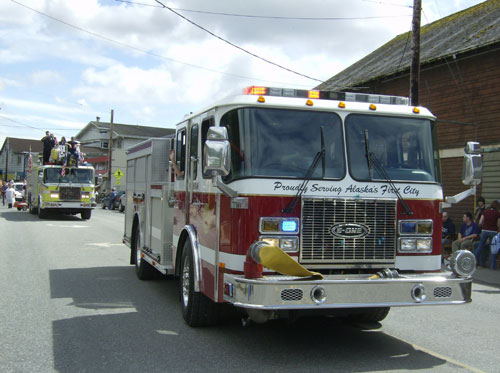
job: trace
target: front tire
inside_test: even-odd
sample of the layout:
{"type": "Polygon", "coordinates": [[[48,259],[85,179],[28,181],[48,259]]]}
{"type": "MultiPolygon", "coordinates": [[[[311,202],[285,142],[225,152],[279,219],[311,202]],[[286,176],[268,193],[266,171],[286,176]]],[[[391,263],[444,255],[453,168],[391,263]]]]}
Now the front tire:
{"type": "Polygon", "coordinates": [[[38,215],[38,217],[41,219],[45,219],[47,216],[47,212],[46,210],[41,208],[41,200],[39,200],[38,207],[38,211],[37,209],[38,215]]]}
{"type": "Polygon", "coordinates": [[[139,279],[144,281],[153,279],[156,276],[157,272],[151,265],[142,258],[142,245],[141,240],[140,229],[137,224],[135,231],[132,247],[133,255],[135,255],[135,268],[136,274],[139,279]]]}
{"type": "Polygon", "coordinates": [[[33,202],[31,196],[31,194],[29,194],[27,201],[30,215],[31,214],[35,214],[36,212],[34,207],[33,206],[33,202]]]}
{"type": "Polygon", "coordinates": [[[125,208],[125,206],[120,202],[119,206],[119,210],[120,212],[124,212],[125,208]]]}
{"type": "Polygon", "coordinates": [[[88,210],[82,210],[81,212],[81,216],[82,220],[87,220],[91,218],[91,212],[92,210],[90,209],[86,209],[88,210]]]}
{"type": "Polygon", "coordinates": [[[217,304],[200,292],[196,292],[194,289],[194,267],[192,249],[189,240],[187,240],[184,245],[181,260],[180,287],[180,293],[182,312],[183,318],[188,325],[193,327],[202,326],[207,326],[216,324],[217,318],[217,304]]]}
{"type": "Polygon", "coordinates": [[[356,322],[379,322],[385,319],[390,311],[390,307],[379,307],[375,308],[368,308],[359,313],[351,315],[349,319],[356,322]]]}

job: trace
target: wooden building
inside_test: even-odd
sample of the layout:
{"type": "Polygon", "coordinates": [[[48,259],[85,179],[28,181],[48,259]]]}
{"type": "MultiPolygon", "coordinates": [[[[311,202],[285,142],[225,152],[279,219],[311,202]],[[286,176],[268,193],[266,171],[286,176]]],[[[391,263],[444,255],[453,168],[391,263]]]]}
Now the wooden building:
{"type": "MultiPolygon", "coordinates": [[[[437,118],[436,122],[442,174],[442,182],[445,196],[457,194],[467,188],[461,182],[463,150],[466,141],[477,141],[481,143],[483,158],[483,178],[477,196],[482,195],[488,203],[500,197],[500,0],[490,0],[427,25],[421,28],[419,103],[432,111],[437,118]]],[[[351,91],[408,96],[410,90],[411,32],[398,36],[362,59],[320,85],[316,89],[336,91],[351,91]]],[[[474,210],[475,200],[472,196],[448,210],[458,229],[464,212],[474,210]]]]}

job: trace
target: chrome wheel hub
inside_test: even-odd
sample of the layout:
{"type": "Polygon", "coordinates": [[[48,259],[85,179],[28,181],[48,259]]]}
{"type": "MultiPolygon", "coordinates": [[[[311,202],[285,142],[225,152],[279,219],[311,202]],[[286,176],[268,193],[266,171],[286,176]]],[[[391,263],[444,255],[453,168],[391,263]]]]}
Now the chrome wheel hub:
{"type": "Polygon", "coordinates": [[[140,231],[137,231],[136,251],[136,265],[139,266],[141,262],[142,259],[141,254],[142,252],[140,235],[140,231]]]}
{"type": "Polygon", "coordinates": [[[184,307],[188,307],[189,295],[189,290],[190,276],[189,271],[190,273],[189,258],[185,257],[183,264],[182,273],[182,299],[184,307]]]}

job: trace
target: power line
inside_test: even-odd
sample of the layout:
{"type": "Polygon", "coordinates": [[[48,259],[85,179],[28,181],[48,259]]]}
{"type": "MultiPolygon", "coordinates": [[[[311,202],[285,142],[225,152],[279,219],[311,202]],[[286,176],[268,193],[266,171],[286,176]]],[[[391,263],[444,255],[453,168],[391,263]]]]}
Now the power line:
{"type": "Polygon", "coordinates": [[[302,77],[323,83],[324,81],[320,79],[314,78],[285,67],[279,64],[260,56],[241,47],[219,36],[191,20],[179,13],[173,9],[165,5],[158,0],[154,0],[158,3],[162,5],[162,6],[178,16],[182,18],[188,22],[204,31],[216,38],[244,52],[245,53],[250,55],[267,63],[302,77]]]}
{"type": "MultiPolygon", "coordinates": [[[[38,10],[30,7],[15,0],[9,0],[12,2],[27,9],[52,20],[63,24],[67,26],[88,34],[106,41],[112,43],[161,59],[172,62],[177,63],[194,68],[241,79],[289,85],[290,83],[269,80],[225,72],[182,61],[167,57],[118,41],[98,34],[74,25],[54,17],[38,10]]],[[[295,86],[306,86],[299,84],[291,84],[295,86]]]]}
{"type": "Polygon", "coordinates": [[[409,5],[404,5],[400,4],[392,3],[376,0],[360,0],[363,1],[373,3],[381,5],[387,5],[399,7],[412,8],[414,7],[409,5]]]}
{"type": "Polygon", "coordinates": [[[405,46],[402,54],[401,57],[400,61],[396,70],[397,71],[398,71],[400,67],[404,57],[408,44],[410,38],[411,30],[407,33],[407,36],[405,46]]]}
{"type": "MultiPolygon", "coordinates": [[[[18,124],[18,126],[15,126],[9,125],[10,127],[21,128],[28,128],[36,130],[43,132],[45,132],[47,129],[43,129],[29,125],[25,123],[16,120],[0,115],[0,118],[7,120],[14,123],[18,124]]],[[[60,128],[54,127],[48,129],[50,131],[70,131],[81,130],[77,128],[72,128],[62,127],[60,128]]],[[[4,125],[0,124],[3,127],[8,125],[4,125]]]]}
{"type": "Polygon", "coordinates": [[[4,119],[20,125],[26,127],[44,132],[45,131],[41,129],[36,127],[32,126],[29,125],[15,120],[4,116],[0,115],[0,118],[2,118],[4,119]]]}
{"type": "MultiPolygon", "coordinates": [[[[221,12],[205,11],[189,9],[179,8],[170,8],[176,11],[202,14],[213,15],[226,16],[231,17],[254,18],[261,19],[284,20],[313,21],[335,21],[358,20],[376,19],[387,18],[396,18],[404,16],[412,16],[410,15],[374,16],[358,17],[295,17],[277,16],[255,15],[246,14],[230,13],[221,12]]],[[[114,0],[117,2],[138,5],[160,8],[165,8],[158,5],[144,3],[127,0],[114,0]]]]}

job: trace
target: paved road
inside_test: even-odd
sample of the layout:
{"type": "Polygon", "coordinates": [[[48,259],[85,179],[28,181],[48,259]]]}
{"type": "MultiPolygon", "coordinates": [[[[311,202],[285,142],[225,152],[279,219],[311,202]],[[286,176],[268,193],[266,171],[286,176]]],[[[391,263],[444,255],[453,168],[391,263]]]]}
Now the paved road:
{"type": "Polygon", "coordinates": [[[190,328],[183,323],[178,300],[176,284],[173,280],[137,281],[132,267],[128,265],[128,248],[121,244],[124,213],[95,209],[91,221],[84,221],[72,216],[54,217],[43,221],[30,214],[0,208],[0,372],[139,372],[197,372],[228,371],[261,372],[348,371],[362,372],[427,370],[439,372],[474,371],[497,372],[500,366],[499,339],[500,289],[474,284],[473,304],[455,307],[394,308],[379,330],[366,330],[335,319],[302,319],[292,326],[280,321],[244,328],[235,320],[213,328],[190,328]]]}

